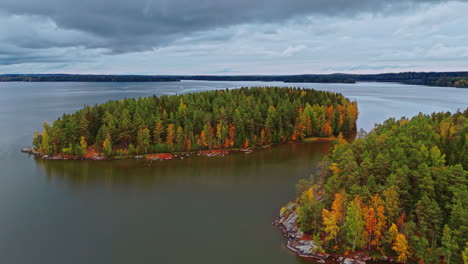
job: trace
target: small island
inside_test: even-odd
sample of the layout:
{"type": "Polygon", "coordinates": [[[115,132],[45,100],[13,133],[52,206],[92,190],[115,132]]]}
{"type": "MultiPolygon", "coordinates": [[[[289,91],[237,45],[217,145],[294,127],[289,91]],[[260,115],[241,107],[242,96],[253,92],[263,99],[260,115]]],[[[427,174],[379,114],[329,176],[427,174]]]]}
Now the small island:
{"type": "Polygon", "coordinates": [[[324,158],[317,173],[311,176],[309,180],[301,180],[297,186],[298,198],[281,209],[280,215],[275,222],[282,230],[288,241],[288,247],[301,256],[322,259],[332,255],[340,263],[363,263],[367,260],[389,260],[405,263],[462,263],[468,256],[468,191],[467,187],[468,165],[468,109],[463,112],[452,113],[435,113],[431,115],[420,114],[413,118],[389,119],[369,133],[350,143],[340,137],[335,141],[329,154],[324,158]]]}
{"type": "Polygon", "coordinates": [[[349,135],[356,131],[356,122],[358,111],[356,102],[351,102],[341,94],[298,88],[268,87],[255,87],[210,91],[190,94],[132,99],[115,100],[93,106],[87,106],[73,114],[65,114],[51,124],[44,123],[42,133],[34,132],[33,147],[22,151],[48,159],[98,159],[146,158],[153,160],[162,160],[192,153],[197,153],[210,156],[215,155],[223,155],[230,151],[250,151],[257,148],[263,148],[270,145],[302,140],[310,137],[331,138],[340,134],[349,135]]]}

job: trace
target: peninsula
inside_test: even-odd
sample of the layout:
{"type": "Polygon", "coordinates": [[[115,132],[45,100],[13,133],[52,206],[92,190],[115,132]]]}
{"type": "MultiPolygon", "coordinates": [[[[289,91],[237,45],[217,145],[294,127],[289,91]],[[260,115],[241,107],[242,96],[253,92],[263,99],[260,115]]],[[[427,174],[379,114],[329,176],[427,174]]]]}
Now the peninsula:
{"type": "Polygon", "coordinates": [[[363,263],[369,259],[391,259],[403,263],[461,263],[468,253],[467,234],[468,226],[467,191],[468,147],[467,137],[468,109],[463,112],[452,113],[435,113],[431,115],[420,114],[412,118],[390,119],[375,127],[373,131],[350,143],[340,138],[335,142],[329,154],[323,161],[317,173],[311,176],[309,180],[301,180],[297,187],[298,198],[281,209],[280,216],[275,223],[281,227],[285,235],[289,238],[288,247],[302,256],[324,258],[330,254],[350,258],[346,263],[363,263]]]}

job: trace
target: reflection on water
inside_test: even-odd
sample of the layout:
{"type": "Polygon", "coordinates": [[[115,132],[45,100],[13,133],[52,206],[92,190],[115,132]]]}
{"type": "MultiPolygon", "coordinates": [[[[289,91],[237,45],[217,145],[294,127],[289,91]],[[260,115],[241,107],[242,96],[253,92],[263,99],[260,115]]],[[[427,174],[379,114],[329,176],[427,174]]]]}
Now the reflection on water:
{"type": "MultiPolygon", "coordinates": [[[[181,160],[158,161],[136,160],[105,161],[49,160],[35,159],[36,166],[44,171],[47,185],[61,190],[65,185],[79,202],[86,200],[81,206],[75,206],[66,211],[73,210],[73,214],[109,218],[111,226],[86,227],[75,221],[68,223],[78,230],[90,229],[98,235],[91,235],[96,243],[106,243],[116,228],[126,230],[125,238],[140,242],[132,243],[114,238],[111,242],[119,248],[125,248],[125,255],[139,254],[142,250],[141,245],[149,243],[154,247],[144,250],[146,263],[185,263],[187,255],[191,257],[190,263],[218,263],[221,258],[223,263],[311,263],[297,257],[285,247],[285,241],[278,230],[271,225],[277,214],[280,207],[295,196],[294,185],[298,180],[311,173],[316,165],[327,152],[331,142],[306,142],[281,145],[247,154],[236,153],[221,157],[192,156],[181,160]],[[178,244],[183,237],[183,253],[178,244]]],[[[122,252],[101,248],[89,251],[85,261],[100,255],[105,255],[104,263],[129,263],[126,258],[109,262],[108,258],[114,254],[122,255],[122,252]]],[[[53,239],[48,239],[52,245],[60,242],[53,239]]],[[[58,254],[58,260],[66,257],[58,254]]],[[[53,221],[64,221],[62,217],[53,221]]]]}

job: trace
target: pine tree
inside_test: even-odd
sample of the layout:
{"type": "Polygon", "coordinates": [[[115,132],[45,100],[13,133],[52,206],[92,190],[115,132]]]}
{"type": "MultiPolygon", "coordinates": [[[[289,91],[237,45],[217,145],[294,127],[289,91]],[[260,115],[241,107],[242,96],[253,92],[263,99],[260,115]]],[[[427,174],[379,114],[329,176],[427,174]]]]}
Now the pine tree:
{"type": "Polygon", "coordinates": [[[458,246],[456,242],[453,238],[453,233],[447,225],[445,225],[443,230],[442,245],[441,251],[443,254],[445,258],[445,262],[446,264],[450,264],[451,260],[452,254],[458,250],[458,246]]]}

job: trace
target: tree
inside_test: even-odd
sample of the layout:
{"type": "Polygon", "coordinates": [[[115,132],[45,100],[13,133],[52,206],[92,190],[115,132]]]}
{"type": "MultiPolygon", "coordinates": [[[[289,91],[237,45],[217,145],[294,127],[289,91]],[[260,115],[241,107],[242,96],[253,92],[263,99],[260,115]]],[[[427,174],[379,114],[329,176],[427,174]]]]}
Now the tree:
{"type": "Polygon", "coordinates": [[[141,127],[138,131],[137,138],[137,152],[140,154],[147,154],[150,146],[151,139],[150,138],[150,132],[148,128],[141,129],[141,127]]]}
{"type": "Polygon", "coordinates": [[[235,133],[236,127],[234,125],[230,124],[229,125],[229,147],[233,147],[235,144],[236,137],[235,133]]]}
{"type": "Polygon", "coordinates": [[[333,211],[336,216],[336,219],[338,223],[340,226],[343,225],[345,217],[346,209],[346,193],[344,192],[342,193],[337,193],[335,194],[335,198],[332,204],[332,207],[331,207],[333,211]]]}
{"type": "Polygon", "coordinates": [[[174,124],[170,123],[167,127],[167,131],[166,144],[172,147],[174,144],[175,135],[174,124]]]}
{"type": "Polygon", "coordinates": [[[465,264],[468,263],[468,242],[467,242],[465,247],[462,253],[463,261],[465,264]]]}
{"type": "Polygon", "coordinates": [[[393,241],[395,241],[398,234],[398,226],[397,228],[396,224],[392,223],[388,231],[388,242],[391,244],[395,242],[393,241]]]}
{"type": "Polygon", "coordinates": [[[180,125],[177,129],[176,136],[177,147],[179,151],[182,151],[184,146],[184,142],[185,140],[183,128],[180,125]]]}
{"type": "Polygon", "coordinates": [[[376,230],[377,225],[377,221],[375,213],[373,208],[365,207],[365,226],[367,234],[368,238],[367,236],[368,250],[370,251],[373,239],[373,236],[376,230]]]}
{"type": "Polygon", "coordinates": [[[344,224],[348,241],[351,245],[352,251],[355,251],[357,247],[362,247],[365,242],[363,235],[364,233],[365,223],[363,215],[363,208],[361,198],[357,195],[354,200],[348,203],[346,216],[344,224]]]}
{"type": "Polygon", "coordinates": [[[106,135],[106,137],[103,143],[103,152],[105,157],[108,157],[112,155],[112,142],[111,137],[109,131],[106,135]]]}
{"type": "Polygon", "coordinates": [[[42,142],[41,146],[40,151],[41,152],[49,155],[52,154],[52,150],[53,150],[52,146],[50,144],[49,139],[50,141],[49,134],[46,128],[44,128],[42,134],[42,142]]]}
{"type": "Polygon", "coordinates": [[[303,232],[311,233],[316,234],[319,230],[319,228],[321,223],[320,219],[320,215],[323,207],[322,203],[319,202],[316,196],[316,192],[312,186],[302,194],[300,200],[298,210],[298,221],[303,232]]]}
{"type": "Polygon", "coordinates": [[[332,134],[332,129],[330,123],[331,125],[330,121],[328,121],[323,125],[322,130],[322,135],[325,136],[331,136],[332,134]]]}
{"type": "Polygon", "coordinates": [[[446,225],[445,225],[443,230],[442,245],[441,251],[445,258],[445,262],[446,264],[450,264],[452,254],[458,250],[458,246],[456,242],[453,238],[453,233],[450,228],[446,225]]]}
{"type": "Polygon", "coordinates": [[[208,145],[206,138],[205,130],[203,130],[200,132],[199,141],[198,145],[199,145],[205,148],[209,146],[208,145]]]}
{"type": "Polygon", "coordinates": [[[384,206],[386,209],[387,214],[387,218],[389,222],[396,222],[398,216],[400,211],[399,199],[398,194],[395,187],[394,186],[390,186],[389,188],[383,191],[384,199],[384,206]]]}
{"type": "Polygon", "coordinates": [[[383,201],[380,196],[379,194],[376,194],[371,197],[371,205],[370,205],[373,209],[375,213],[376,223],[372,242],[371,240],[371,245],[379,247],[382,240],[383,240],[385,231],[386,231],[386,224],[385,209],[383,201]]]}
{"type": "Polygon", "coordinates": [[[163,143],[162,136],[164,129],[161,121],[158,121],[156,124],[153,132],[154,136],[154,144],[161,144],[163,143]]]}
{"type": "Polygon", "coordinates": [[[326,235],[326,241],[335,240],[335,243],[337,243],[337,235],[340,229],[338,225],[338,220],[337,213],[334,211],[330,211],[326,209],[323,209],[322,214],[324,229],[324,231],[326,235]]]}
{"type": "Polygon", "coordinates": [[[420,233],[425,235],[425,236],[431,243],[431,249],[435,245],[439,229],[440,231],[440,225],[442,221],[441,217],[442,215],[440,208],[435,201],[430,199],[427,195],[423,195],[423,197],[417,202],[415,210],[416,216],[417,216],[418,226],[420,233]]]}
{"type": "Polygon", "coordinates": [[[397,254],[398,256],[396,261],[406,263],[408,256],[409,252],[409,248],[407,240],[405,235],[399,233],[396,237],[395,241],[392,248],[397,254]]]}
{"type": "Polygon", "coordinates": [[[87,142],[85,137],[83,136],[81,136],[80,141],[79,153],[76,153],[77,155],[82,156],[86,155],[87,151],[87,142]]]}

